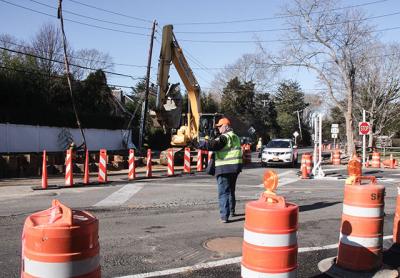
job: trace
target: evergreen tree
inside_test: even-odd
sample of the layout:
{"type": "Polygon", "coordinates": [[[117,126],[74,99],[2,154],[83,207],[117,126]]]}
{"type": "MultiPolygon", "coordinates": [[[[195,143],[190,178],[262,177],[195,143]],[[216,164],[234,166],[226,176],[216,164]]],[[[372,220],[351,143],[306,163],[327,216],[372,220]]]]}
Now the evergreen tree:
{"type": "MultiPolygon", "coordinates": [[[[308,106],[304,99],[304,94],[301,89],[299,84],[295,81],[287,80],[280,83],[276,94],[274,99],[276,107],[277,115],[277,122],[279,126],[279,136],[285,138],[292,138],[294,131],[299,131],[298,119],[296,111],[300,111],[300,116],[303,110],[308,106]]],[[[305,133],[307,128],[301,122],[302,128],[302,132],[305,133]]],[[[303,138],[305,137],[303,133],[303,138]]]]}

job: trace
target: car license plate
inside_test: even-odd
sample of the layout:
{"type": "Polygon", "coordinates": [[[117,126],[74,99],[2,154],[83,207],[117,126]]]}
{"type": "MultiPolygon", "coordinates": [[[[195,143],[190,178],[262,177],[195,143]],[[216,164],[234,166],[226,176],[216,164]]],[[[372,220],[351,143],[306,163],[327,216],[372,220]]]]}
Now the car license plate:
{"type": "Polygon", "coordinates": [[[273,157],[273,161],[279,161],[279,157],[273,157]]]}

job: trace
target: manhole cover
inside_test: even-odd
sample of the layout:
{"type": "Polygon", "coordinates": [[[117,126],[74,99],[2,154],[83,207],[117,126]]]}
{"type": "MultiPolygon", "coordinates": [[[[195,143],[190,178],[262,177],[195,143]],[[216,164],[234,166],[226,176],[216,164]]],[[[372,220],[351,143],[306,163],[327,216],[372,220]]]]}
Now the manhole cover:
{"type": "Polygon", "coordinates": [[[210,239],[204,242],[203,246],[207,249],[211,251],[225,253],[234,253],[241,252],[243,239],[240,237],[220,237],[222,238],[218,238],[210,239]]]}

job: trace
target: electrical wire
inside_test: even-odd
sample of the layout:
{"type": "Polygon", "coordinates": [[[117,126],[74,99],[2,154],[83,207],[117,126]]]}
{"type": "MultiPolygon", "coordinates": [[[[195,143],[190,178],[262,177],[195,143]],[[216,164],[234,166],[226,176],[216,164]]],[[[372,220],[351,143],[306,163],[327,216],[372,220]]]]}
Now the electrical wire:
{"type": "MultiPolygon", "coordinates": [[[[63,12],[64,13],[70,14],[87,19],[89,19],[100,22],[111,24],[119,26],[128,27],[133,28],[150,30],[151,28],[143,26],[132,25],[120,23],[112,21],[104,20],[105,19],[100,19],[77,13],[70,11],[64,9],[63,12]]],[[[41,2],[34,0],[28,0],[39,5],[51,8],[52,9],[57,9],[57,8],[50,5],[45,4],[41,2]]]]}
{"type": "MultiPolygon", "coordinates": [[[[116,72],[113,72],[101,69],[97,69],[89,67],[73,64],[70,63],[70,65],[78,68],[82,68],[83,69],[96,71],[97,70],[101,70],[105,73],[112,74],[110,75],[115,75],[119,76],[128,77],[134,80],[146,79],[144,78],[134,77],[130,75],[120,73],[116,72]]],[[[36,58],[40,59],[57,63],[63,64],[64,62],[48,58],[33,54],[20,51],[14,50],[8,48],[0,47],[0,49],[11,52],[16,53],[23,55],[25,55],[36,58]]]]}
{"type": "Polygon", "coordinates": [[[104,9],[94,6],[84,3],[74,0],[68,0],[71,2],[94,9],[98,10],[112,14],[117,15],[135,20],[141,21],[144,22],[152,23],[154,21],[150,20],[137,17],[135,17],[117,12],[112,11],[110,10],[104,9]]]}
{"type": "MultiPolygon", "coordinates": [[[[263,40],[198,40],[184,39],[180,39],[180,41],[196,43],[207,43],[220,44],[241,43],[266,43],[283,42],[281,43],[288,42],[292,42],[301,41],[305,40],[300,38],[298,39],[283,39],[263,40]]],[[[395,26],[397,27],[392,27],[381,29],[371,31],[371,33],[376,33],[394,30],[400,29],[400,26],[395,26]]],[[[310,41],[313,42],[319,42],[317,41],[310,41]]]]}
{"type": "MultiPolygon", "coordinates": [[[[274,29],[269,29],[249,30],[227,31],[176,31],[173,33],[188,34],[236,34],[251,33],[272,32],[281,31],[285,31],[298,30],[295,28],[278,28],[274,29]]],[[[375,19],[383,18],[398,15],[400,14],[400,10],[396,12],[373,16],[360,19],[349,20],[341,22],[337,22],[329,23],[325,24],[325,26],[330,26],[349,23],[353,22],[357,22],[375,19]]]]}
{"type": "MultiPolygon", "coordinates": [[[[113,65],[123,66],[136,67],[143,68],[143,67],[147,68],[147,66],[143,65],[127,64],[121,63],[117,63],[99,60],[94,60],[86,58],[73,56],[69,56],[72,58],[78,60],[98,62],[103,63],[107,63],[113,65]]],[[[11,42],[2,40],[0,38],[0,42],[1,42],[17,46],[23,48],[33,48],[30,46],[24,45],[11,42]]],[[[55,52],[54,54],[62,55],[62,53],[55,52]]],[[[44,53],[49,54],[49,52],[44,51],[44,53]]]]}
{"type": "MultiPolygon", "coordinates": [[[[145,37],[149,37],[149,35],[147,34],[134,32],[117,29],[112,28],[104,27],[97,25],[86,23],[83,22],[70,19],[65,19],[63,20],[67,21],[82,25],[99,29],[111,31],[128,34],[133,35],[135,35],[145,37]]],[[[33,9],[23,6],[4,0],[0,0],[0,2],[6,3],[13,6],[17,7],[37,13],[51,17],[56,18],[56,16],[43,12],[33,9]]]]}
{"type": "MultiPolygon", "coordinates": [[[[242,23],[247,22],[264,21],[280,19],[295,17],[299,17],[301,15],[280,15],[282,16],[269,17],[261,18],[243,19],[227,21],[202,22],[188,22],[174,23],[174,25],[216,25],[223,24],[242,23]]],[[[339,10],[348,9],[366,6],[381,3],[389,1],[387,0],[377,0],[379,1],[368,2],[355,5],[348,6],[342,7],[337,8],[324,11],[323,12],[326,12],[339,10]]],[[[311,14],[317,14],[322,12],[315,12],[311,14]]],[[[72,1],[74,0],[69,0],[72,1]]]]}

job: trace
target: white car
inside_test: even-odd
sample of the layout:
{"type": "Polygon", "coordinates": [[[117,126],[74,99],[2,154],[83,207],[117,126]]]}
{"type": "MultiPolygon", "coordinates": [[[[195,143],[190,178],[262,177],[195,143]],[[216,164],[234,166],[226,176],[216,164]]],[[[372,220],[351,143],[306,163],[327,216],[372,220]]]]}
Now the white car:
{"type": "Polygon", "coordinates": [[[288,165],[294,166],[297,162],[297,146],[295,146],[293,140],[289,139],[273,139],[266,145],[262,151],[261,158],[261,162],[263,166],[283,164],[288,165]]]}

